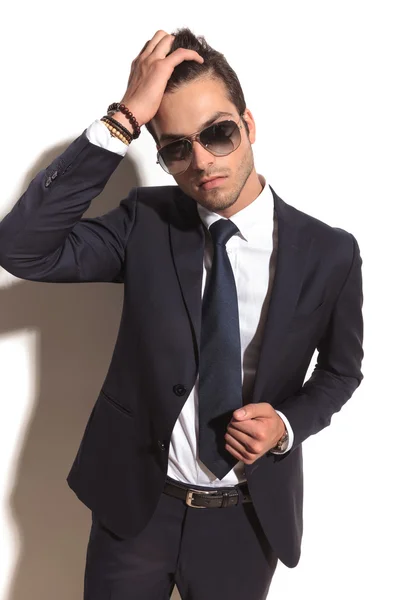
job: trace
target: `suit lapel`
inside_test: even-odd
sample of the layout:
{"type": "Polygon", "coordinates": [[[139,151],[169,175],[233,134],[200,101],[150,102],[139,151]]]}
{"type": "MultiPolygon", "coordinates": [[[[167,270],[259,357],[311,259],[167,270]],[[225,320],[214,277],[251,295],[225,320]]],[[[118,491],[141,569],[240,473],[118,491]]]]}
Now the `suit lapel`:
{"type": "Polygon", "coordinates": [[[274,199],[275,223],[277,230],[277,247],[273,247],[276,258],[273,279],[270,283],[272,289],[264,327],[264,331],[260,350],[258,366],[254,384],[252,402],[258,402],[265,393],[271,394],[274,386],[277,382],[276,375],[282,376],[282,369],[278,368],[286,344],[285,333],[295,312],[297,302],[311,252],[313,238],[306,232],[299,220],[299,213],[292,207],[284,202],[271,187],[274,199]]]}
{"type": "Polygon", "coordinates": [[[194,337],[197,365],[199,357],[201,318],[201,298],[205,236],[202,222],[198,214],[196,201],[185,195],[178,187],[179,195],[176,201],[176,208],[172,210],[171,217],[169,223],[171,250],[177,276],[186,308],[191,324],[194,337]]]}

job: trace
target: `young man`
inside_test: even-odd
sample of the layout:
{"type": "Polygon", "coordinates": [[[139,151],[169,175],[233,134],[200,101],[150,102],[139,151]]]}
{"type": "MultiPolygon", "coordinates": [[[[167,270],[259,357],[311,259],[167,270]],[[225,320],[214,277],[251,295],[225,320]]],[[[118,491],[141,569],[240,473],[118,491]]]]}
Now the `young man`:
{"type": "Polygon", "coordinates": [[[352,395],[362,380],[362,284],[360,251],[353,234],[331,227],[285,203],[255,170],[252,150],[256,126],[236,76],[224,57],[186,29],[171,35],[158,31],[133,62],[126,93],[101,121],[95,121],[54,162],[36,176],[20,200],[0,224],[0,264],[19,278],[51,282],[121,282],[126,287],[121,325],[111,363],[67,481],[93,513],[85,576],[85,600],[168,599],[176,582],[183,600],[261,600],[266,597],[278,560],[293,568],[299,562],[302,533],[302,441],[329,425],[332,417],[352,395]],[[117,208],[98,218],[81,218],[91,202],[101,191],[144,124],[156,141],[159,162],[178,185],[133,189],[117,208]],[[315,348],[319,359],[310,380],[302,384],[315,348]]]}

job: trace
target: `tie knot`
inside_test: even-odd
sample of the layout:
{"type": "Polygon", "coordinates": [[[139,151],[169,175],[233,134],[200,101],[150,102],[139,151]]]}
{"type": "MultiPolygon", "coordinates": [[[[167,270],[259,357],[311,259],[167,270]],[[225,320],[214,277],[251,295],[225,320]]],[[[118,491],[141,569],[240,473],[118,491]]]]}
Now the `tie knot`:
{"type": "Polygon", "coordinates": [[[228,219],[220,219],[212,224],[209,229],[211,235],[213,240],[214,245],[225,245],[227,242],[234,234],[239,232],[238,228],[233,222],[228,219]]]}

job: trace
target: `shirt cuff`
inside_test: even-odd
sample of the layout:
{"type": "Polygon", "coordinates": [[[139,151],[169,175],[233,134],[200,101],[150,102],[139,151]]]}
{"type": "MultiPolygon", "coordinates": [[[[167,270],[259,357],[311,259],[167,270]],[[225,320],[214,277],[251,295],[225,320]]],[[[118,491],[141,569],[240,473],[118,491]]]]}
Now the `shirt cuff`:
{"type": "Polygon", "coordinates": [[[86,135],[90,142],[105,149],[123,156],[127,153],[128,147],[122,140],[112,136],[109,130],[103,122],[98,119],[91,124],[86,130],[86,135]]]}
{"type": "Polygon", "coordinates": [[[289,422],[287,418],[280,411],[276,411],[276,412],[281,418],[283,420],[287,430],[289,438],[288,442],[288,446],[286,450],[283,452],[279,452],[281,453],[271,451],[271,453],[276,454],[280,454],[282,455],[289,451],[292,447],[294,442],[294,434],[289,422]]]}

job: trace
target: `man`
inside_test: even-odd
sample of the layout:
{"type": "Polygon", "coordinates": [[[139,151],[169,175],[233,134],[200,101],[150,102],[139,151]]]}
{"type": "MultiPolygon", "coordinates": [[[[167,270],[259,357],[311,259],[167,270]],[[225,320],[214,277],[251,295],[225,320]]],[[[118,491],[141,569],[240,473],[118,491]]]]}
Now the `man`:
{"type": "Polygon", "coordinates": [[[93,520],[88,548],[85,581],[85,600],[168,599],[176,582],[183,600],[215,600],[221,596],[236,600],[260,600],[266,597],[278,560],[292,568],[299,562],[302,533],[302,442],[330,424],[332,415],[349,399],[362,380],[362,263],[357,242],[351,233],[331,227],[285,203],[255,170],[251,145],[255,142],[255,124],[236,76],[221,54],[184,28],[174,36],[158,30],[133,62],[126,93],[101,121],[96,121],[31,182],[26,192],[0,224],[0,263],[11,273],[24,279],[52,282],[121,282],[125,287],[122,320],[112,360],[68,478],[69,485],[92,512],[93,520]],[[156,141],[159,164],[175,178],[175,186],[133,188],[117,207],[99,218],[81,218],[92,200],[100,193],[144,124],[156,141]],[[302,384],[315,349],[319,359],[310,380],[302,384]]]}

